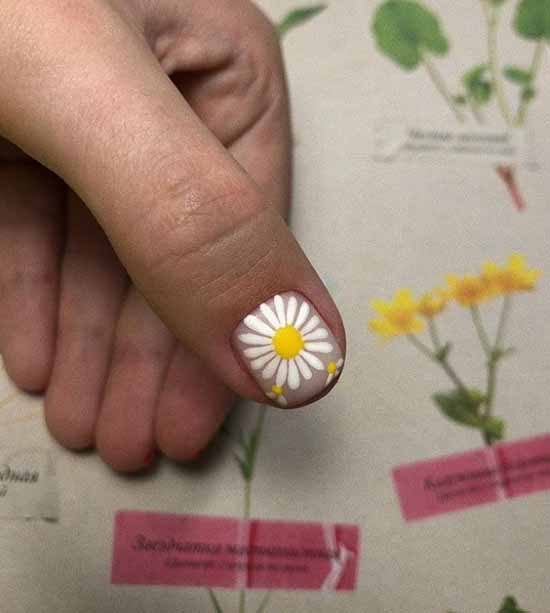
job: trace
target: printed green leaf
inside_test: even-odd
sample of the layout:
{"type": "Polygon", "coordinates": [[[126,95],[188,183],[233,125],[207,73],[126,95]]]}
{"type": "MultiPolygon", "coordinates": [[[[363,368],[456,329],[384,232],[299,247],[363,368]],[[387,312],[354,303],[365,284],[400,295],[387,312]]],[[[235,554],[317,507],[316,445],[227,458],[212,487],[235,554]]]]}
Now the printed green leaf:
{"type": "MultiPolygon", "coordinates": [[[[440,361],[446,360],[450,353],[452,349],[452,345],[450,342],[446,342],[436,353],[436,358],[440,361]]],[[[465,95],[457,95],[452,98],[456,103],[461,105],[465,105],[467,101],[465,95]]]]}
{"type": "Polygon", "coordinates": [[[239,466],[242,475],[245,480],[249,482],[253,479],[255,467],[265,416],[266,409],[263,406],[259,411],[258,419],[256,425],[250,434],[246,434],[239,430],[238,438],[236,442],[240,453],[233,453],[235,459],[239,466]]]}
{"type": "Polygon", "coordinates": [[[483,419],[483,426],[481,429],[485,431],[488,437],[490,444],[504,439],[505,431],[505,423],[502,419],[495,417],[489,417],[483,419]]]}
{"type": "Polygon", "coordinates": [[[498,613],[530,613],[525,610],[520,608],[515,598],[510,596],[508,596],[504,601],[499,610],[498,613]]]}
{"type": "Polygon", "coordinates": [[[470,390],[468,394],[460,390],[455,390],[448,393],[439,393],[432,396],[435,402],[443,414],[450,419],[458,423],[475,428],[480,428],[481,418],[479,410],[484,400],[483,396],[476,390],[470,390]]]}
{"type": "Polygon", "coordinates": [[[478,105],[484,105],[488,103],[492,94],[492,86],[491,82],[487,77],[488,69],[488,65],[478,65],[465,73],[462,80],[469,97],[478,105]]]}
{"type": "Polygon", "coordinates": [[[508,0],[490,0],[490,4],[497,7],[503,5],[508,0]]]}
{"type": "Polygon", "coordinates": [[[325,10],[327,6],[323,4],[313,6],[295,9],[286,15],[284,19],[278,24],[277,28],[280,38],[286,34],[291,30],[307,22],[325,10]]]}
{"type": "Polygon", "coordinates": [[[514,26],[519,35],[530,40],[539,40],[545,38],[550,40],[550,0],[521,0],[518,6],[514,22],[514,26]]]}
{"type": "Polygon", "coordinates": [[[243,477],[246,481],[250,480],[251,476],[251,468],[247,460],[240,457],[237,453],[233,453],[235,459],[239,466],[241,473],[243,477]]]}
{"type": "Polygon", "coordinates": [[[372,28],[379,50],[391,59],[405,70],[415,70],[423,59],[424,54],[432,54],[442,56],[448,52],[449,43],[442,30],[438,17],[432,12],[414,0],[386,0],[377,10],[373,21],[372,28]]]}
{"type": "Polygon", "coordinates": [[[516,66],[506,66],[503,71],[504,76],[510,81],[518,85],[526,85],[530,84],[532,79],[532,75],[530,71],[521,68],[516,66]]]}
{"type": "Polygon", "coordinates": [[[477,389],[470,389],[467,393],[461,390],[457,390],[447,393],[438,393],[433,396],[434,401],[444,416],[453,421],[467,427],[474,428],[486,433],[488,438],[491,443],[503,439],[505,430],[505,423],[502,419],[490,416],[488,417],[481,414],[481,408],[486,399],[477,389]]]}
{"type": "Polygon", "coordinates": [[[522,100],[527,101],[529,101],[533,99],[536,95],[536,91],[533,87],[529,86],[527,86],[522,90],[521,95],[522,100]]]}

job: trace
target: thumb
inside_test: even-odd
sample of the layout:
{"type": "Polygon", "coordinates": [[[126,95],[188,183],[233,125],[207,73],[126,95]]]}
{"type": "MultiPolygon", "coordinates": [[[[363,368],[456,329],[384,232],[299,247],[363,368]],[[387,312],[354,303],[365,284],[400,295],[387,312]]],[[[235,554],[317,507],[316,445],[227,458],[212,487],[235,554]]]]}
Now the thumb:
{"type": "Polygon", "coordinates": [[[160,67],[147,45],[108,5],[52,2],[47,0],[31,10],[9,0],[6,9],[16,25],[0,43],[0,68],[9,87],[0,87],[0,133],[61,176],[84,201],[98,220],[137,287],[176,335],[208,364],[218,377],[239,394],[262,402],[267,397],[279,406],[296,406],[310,402],[328,390],[342,368],[345,345],[343,326],[336,308],[312,267],[274,207],[268,205],[258,187],[197,118],[160,67]]]}

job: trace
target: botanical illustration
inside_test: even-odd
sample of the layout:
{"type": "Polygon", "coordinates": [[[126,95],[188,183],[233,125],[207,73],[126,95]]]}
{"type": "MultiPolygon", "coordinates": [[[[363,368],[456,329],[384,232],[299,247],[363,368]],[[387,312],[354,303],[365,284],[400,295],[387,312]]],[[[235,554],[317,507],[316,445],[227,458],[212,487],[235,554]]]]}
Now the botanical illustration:
{"type": "MultiPolygon", "coordinates": [[[[267,408],[263,406],[259,408],[255,427],[247,434],[241,431],[235,436],[224,426],[223,432],[235,446],[234,456],[240,470],[244,483],[243,506],[242,517],[244,521],[251,519],[252,497],[252,485],[255,473],[256,463],[266,415],[267,408]]],[[[209,588],[208,593],[215,612],[220,613],[224,612],[219,600],[214,591],[209,588]]],[[[272,592],[266,592],[255,612],[262,613],[267,611],[272,592]]],[[[239,590],[238,613],[246,613],[246,590],[239,590]]]]}
{"type": "MultiPolygon", "coordinates": [[[[437,58],[448,56],[451,50],[451,42],[440,18],[436,13],[417,0],[387,0],[378,7],[373,20],[372,28],[379,50],[404,71],[424,70],[431,80],[437,92],[447,105],[457,122],[464,123],[470,118],[480,125],[486,124],[486,109],[491,104],[495,104],[507,128],[511,130],[525,126],[531,104],[537,95],[542,64],[547,45],[550,41],[550,0],[519,0],[511,26],[514,32],[532,47],[532,59],[529,65],[502,64],[499,47],[499,33],[510,24],[503,24],[502,11],[510,0],[472,0],[464,10],[471,10],[471,19],[484,19],[486,35],[486,53],[474,66],[465,66],[460,80],[451,87],[437,66],[437,58]],[[510,86],[515,93],[510,97],[510,86]]],[[[516,169],[511,165],[497,165],[495,170],[506,186],[513,201],[518,210],[526,208],[516,180],[516,169]]]]}
{"type": "MultiPolygon", "coordinates": [[[[241,431],[235,437],[225,426],[222,430],[235,446],[234,456],[244,482],[243,505],[242,520],[249,520],[251,516],[252,502],[252,487],[255,471],[258,452],[262,436],[266,414],[266,407],[262,406],[259,408],[255,427],[248,434],[241,431]]],[[[296,27],[308,21],[326,9],[325,5],[316,5],[294,10],[287,14],[278,25],[278,32],[281,37],[296,27]]],[[[226,613],[213,589],[208,589],[208,594],[214,613],[226,613]]],[[[271,592],[266,592],[255,609],[256,613],[267,613],[271,598],[271,592]]],[[[244,589],[239,591],[238,600],[238,613],[247,613],[247,593],[244,589]]],[[[270,397],[278,401],[281,406],[285,406],[286,400],[283,395],[282,385],[276,386],[272,389],[270,397]]],[[[328,372],[328,385],[337,372],[335,368],[332,372],[328,372]]]]}
{"type": "Polygon", "coordinates": [[[540,271],[528,268],[525,258],[518,253],[511,256],[503,267],[494,262],[487,262],[479,274],[462,276],[447,274],[446,286],[435,288],[417,299],[409,289],[398,289],[392,301],[374,300],[371,305],[377,315],[369,324],[371,330],[385,340],[402,336],[421,354],[445,373],[452,384],[452,389],[436,392],[432,397],[435,404],[443,416],[462,426],[477,430],[487,446],[505,438],[505,420],[495,414],[498,369],[502,360],[515,357],[515,349],[506,345],[505,339],[513,302],[518,294],[535,290],[540,271]],[[460,376],[452,361],[454,344],[443,336],[440,327],[440,319],[453,302],[468,314],[477,336],[485,370],[485,385],[483,389],[470,385],[460,376]],[[487,302],[500,300],[500,315],[494,335],[490,335],[483,317],[482,308],[487,302]]]}

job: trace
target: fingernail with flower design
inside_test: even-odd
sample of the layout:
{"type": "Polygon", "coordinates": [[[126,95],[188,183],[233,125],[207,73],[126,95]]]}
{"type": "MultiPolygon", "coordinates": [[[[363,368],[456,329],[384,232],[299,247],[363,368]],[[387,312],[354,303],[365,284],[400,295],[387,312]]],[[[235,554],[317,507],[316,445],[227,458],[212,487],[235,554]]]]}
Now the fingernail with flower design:
{"type": "Polygon", "coordinates": [[[342,351],[334,335],[312,304],[301,294],[291,291],[273,297],[260,305],[241,322],[233,334],[233,344],[252,375],[267,397],[282,407],[302,404],[317,396],[339,376],[344,363],[342,351]]]}

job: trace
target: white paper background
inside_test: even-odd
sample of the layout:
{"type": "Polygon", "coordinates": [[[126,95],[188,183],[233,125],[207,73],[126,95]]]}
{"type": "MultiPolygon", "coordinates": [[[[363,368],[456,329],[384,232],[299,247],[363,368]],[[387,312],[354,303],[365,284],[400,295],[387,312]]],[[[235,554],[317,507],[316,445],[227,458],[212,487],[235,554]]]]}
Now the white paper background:
{"type": "MultiPolygon", "coordinates": [[[[549,611],[548,550],[550,543],[550,494],[544,493],[413,524],[403,523],[392,486],[391,470],[394,465],[480,446],[479,434],[442,419],[431,403],[430,394],[446,383],[439,371],[401,341],[382,348],[366,330],[372,297],[388,297],[403,284],[419,291],[441,280],[447,272],[475,272],[486,259],[502,260],[516,250],[546,272],[536,293],[521,297],[514,311],[508,340],[519,349],[518,355],[503,364],[496,406],[513,438],[550,431],[548,380],[550,369],[550,254],[549,111],[550,88],[546,81],[532,109],[539,145],[540,173],[519,173],[529,210],[521,215],[515,211],[498,177],[487,165],[429,166],[425,164],[376,164],[370,156],[372,124],[378,117],[454,120],[421,71],[407,75],[377,53],[368,28],[375,2],[342,0],[305,27],[289,35],[284,44],[292,95],[296,149],[295,205],[291,223],[306,252],[331,287],[347,324],[349,353],[345,374],[333,393],[308,412],[269,413],[255,487],[253,513],[259,517],[322,520],[361,524],[364,547],[356,595],[276,594],[270,611],[402,613],[493,613],[509,592],[531,613],[549,611]]],[[[79,613],[120,612],[192,613],[211,610],[202,589],[111,587],[109,582],[113,515],[119,509],[239,515],[243,485],[228,448],[218,443],[208,460],[193,470],[163,462],[153,474],[132,479],[114,475],[92,454],[72,455],[51,442],[42,423],[39,399],[17,399],[1,410],[0,444],[16,441],[22,446],[42,445],[53,449],[61,488],[61,518],[57,524],[0,521],[0,611],[8,613],[79,613]]],[[[450,75],[484,57],[483,23],[475,2],[430,2],[441,10],[458,50],[437,64],[450,75]]],[[[454,309],[444,320],[457,345],[457,363],[466,378],[476,380],[482,362],[464,312],[454,309]]],[[[506,48],[511,63],[528,63],[532,47],[519,42],[506,48]]],[[[272,16],[280,17],[294,3],[284,0],[264,0],[263,5],[272,16]]],[[[221,599],[235,611],[236,595],[229,593],[221,599]]],[[[548,81],[548,56],[541,75],[548,81]]]]}

